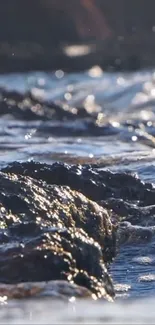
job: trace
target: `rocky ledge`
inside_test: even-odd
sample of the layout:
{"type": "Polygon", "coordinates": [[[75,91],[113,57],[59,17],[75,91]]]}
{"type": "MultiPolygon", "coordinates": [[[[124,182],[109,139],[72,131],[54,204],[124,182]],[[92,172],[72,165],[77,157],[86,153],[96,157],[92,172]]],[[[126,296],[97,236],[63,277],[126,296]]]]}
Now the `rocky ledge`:
{"type": "Polygon", "coordinates": [[[153,225],[155,207],[154,202],[155,189],[151,184],[142,182],[137,176],[126,173],[116,173],[102,170],[96,165],[70,165],[62,163],[57,163],[50,165],[32,162],[22,163],[15,162],[0,170],[0,291],[7,291],[9,297],[19,295],[20,288],[22,288],[21,296],[37,294],[43,292],[46,296],[47,291],[51,293],[53,286],[71,295],[89,297],[113,299],[115,295],[113,284],[108,271],[109,264],[113,259],[116,253],[117,244],[150,241],[155,232],[153,225]]]}
{"type": "MultiPolygon", "coordinates": [[[[113,259],[115,252],[115,235],[108,211],[79,192],[67,186],[55,185],[48,184],[45,180],[37,179],[38,174],[32,176],[21,175],[23,170],[19,169],[17,174],[17,164],[14,164],[15,170],[11,170],[0,172],[0,256],[0,282],[10,284],[25,282],[37,282],[55,280],[66,280],[71,284],[75,284],[86,288],[97,297],[104,297],[111,300],[114,296],[114,291],[112,282],[107,270],[107,264],[113,259]]],[[[26,165],[30,173],[32,172],[32,163],[26,165]]],[[[18,166],[25,168],[23,163],[18,166]]]]}

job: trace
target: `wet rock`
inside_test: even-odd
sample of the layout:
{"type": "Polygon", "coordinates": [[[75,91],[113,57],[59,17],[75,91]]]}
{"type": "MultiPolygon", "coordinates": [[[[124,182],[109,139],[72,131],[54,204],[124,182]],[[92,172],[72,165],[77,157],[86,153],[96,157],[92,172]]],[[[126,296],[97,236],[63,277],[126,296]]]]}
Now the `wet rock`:
{"type": "MultiPolygon", "coordinates": [[[[37,97],[37,95],[33,94],[33,91],[23,94],[13,91],[7,91],[4,89],[0,89],[0,116],[11,116],[12,119],[16,121],[18,120],[27,121],[41,121],[47,123],[40,123],[36,126],[35,135],[40,137],[45,135],[49,136],[54,135],[59,136],[93,136],[110,135],[117,134],[120,132],[119,128],[114,127],[111,123],[107,121],[101,125],[98,124],[98,111],[89,112],[84,105],[81,107],[73,107],[69,105],[61,103],[59,105],[53,102],[42,99],[37,97]]],[[[4,131],[2,134],[4,135],[4,131]]]]}
{"type": "Polygon", "coordinates": [[[85,288],[81,286],[79,286],[73,283],[69,283],[68,281],[58,280],[53,281],[41,282],[30,282],[14,284],[11,285],[5,284],[0,283],[0,296],[4,297],[4,296],[10,299],[34,298],[49,297],[55,299],[65,299],[74,297],[75,298],[91,298],[96,299],[95,294],[92,294],[92,292],[85,288]]]}
{"type": "MultiPolygon", "coordinates": [[[[37,169],[35,169],[32,177],[22,174],[22,169],[17,169],[19,164],[15,164],[15,171],[11,173],[11,167],[0,174],[0,226],[1,230],[0,239],[1,244],[0,249],[0,282],[11,283],[58,280],[67,280],[72,283],[85,287],[98,297],[112,298],[114,295],[114,291],[111,279],[107,271],[106,264],[112,260],[115,254],[115,232],[113,227],[107,210],[92,201],[81,193],[66,186],[48,184],[46,180],[37,179],[37,169]]],[[[32,166],[30,163],[27,167],[27,171],[32,172],[32,166]]],[[[48,174],[50,180],[52,175],[48,174]]],[[[21,164],[19,167],[25,167],[21,164]]]]}
{"type": "MultiPolygon", "coordinates": [[[[140,206],[154,205],[154,201],[155,189],[151,183],[145,183],[136,176],[128,173],[121,173],[102,170],[97,166],[89,165],[71,165],[63,163],[54,163],[53,165],[43,164],[37,162],[33,162],[20,163],[16,162],[11,164],[7,167],[1,170],[3,171],[32,177],[41,180],[45,181],[49,184],[65,185],[69,186],[73,189],[81,192],[92,200],[100,202],[100,201],[104,200],[104,201],[112,198],[117,201],[121,199],[125,201],[135,203],[140,206]]],[[[121,208],[119,212],[121,215],[121,208]]],[[[109,205],[110,208],[110,202],[109,205]]]]}
{"type": "Polygon", "coordinates": [[[155,187],[150,183],[146,183],[142,181],[135,175],[128,173],[118,173],[102,170],[96,165],[72,165],[61,163],[56,163],[52,165],[43,164],[32,162],[26,163],[14,163],[3,169],[6,172],[11,172],[36,178],[37,179],[41,179],[49,184],[66,185],[72,189],[80,192],[87,196],[88,198],[97,202],[110,212],[112,223],[118,225],[117,240],[117,244],[132,243],[138,243],[152,240],[154,233],[154,229],[155,195],[155,187]],[[119,222],[126,221],[123,225],[119,222]]]}
{"type": "MultiPolygon", "coordinates": [[[[55,103],[50,101],[46,101],[40,98],[32,92],[28,92],[24,94],[20,94],[19,92],[13,91],[8,91],[2,88],[0,90],[0,105],[1,109],[0,111],[0,115],[10,115],[14,118],[26,121],[40,120],[44,121],[57,120],[60,122],[65,120],[70,121],[77,119],[86,119],[91,118],[91,115],[84,107],[74,108],[68,105],[59,104],[59,105],[55,103]]],[[[97,117],[97,113],[93,118],[94,122],[97,117]]],[[[91,119],[90,122],[91,124],[91,119]]]]}
{"type": "Polygon", "coordinates": [[[154,218],[155,209],[155,205],[149,205],[143,206],[145,205],[141,202],[131,201],[120,199],[110,198],[105,201],[100,202],[102,206],[103,206],[108,209],[112,209],[113,213],[118,216],[119,216],[119,219],[127,221],[132,223],[132,225],[149,226],[153,226],[154,224],[155,216],[154,218]]]}
{"type": "Polygon", "coordinates": [[[154,226],[150,227],[143,226],[133,225],[129,222],[125,221],[120,223],[118,233],[118,241],[119,245],[124,244],[134,244],[147,243],[151,241],[155,233],[155,228],[154,226]]]}
{"type": "Polygon", "coordinates": [[[63,105],[58,105],[54,103],[43,102],[40,100],[36,98],[31,93],[27,93],[24,95],[14,91],[7,91],[1,88],[0,93],[1,94],[0,101],[0,107],[1,105],[0,115],[11,115],[13,118],[22,120],[26,121],[37,120],[39,119],[43,121],[48,120],[54,119],[58,118],[61,122],[64,118],[69,120],[75,118],[75,115],[72,113],[71,108],[68,111],[63,108],[63,105]]]}

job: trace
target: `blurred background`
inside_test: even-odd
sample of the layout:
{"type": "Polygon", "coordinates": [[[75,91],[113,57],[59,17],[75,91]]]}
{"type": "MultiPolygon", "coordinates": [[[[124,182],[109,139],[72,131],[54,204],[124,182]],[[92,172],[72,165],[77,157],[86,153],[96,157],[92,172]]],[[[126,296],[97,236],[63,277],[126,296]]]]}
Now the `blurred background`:
{"type": "MultiPolygon", "coordinates": [[[[26,302],[12,301],[0,311],[0,319],[4,323],[24,323],[26,314],[27,323],[40,323],[42,318],[42,324],[60,319],[63,323],[73,317],[77,324],[78,319],[105,321],[114,325],[114,321],[122,319],[122,324],[131,322],[131,314],[134,323],[141,318],[143,323],[150,318],[151,323],[154,323],[155,261],[155,225],[154,221],[155,209],[154,194],[150,189],[155,188],[155,0],[0,0],[0,169],[13,162],[41,162],[43,168],[56,162],[72,164],[88,164],[100,167],[96,170],[118,172],[118,185],[122,186],[121,190],[116,191],[116,198],[112,195],[104,206],[112,211],[112,216],[117,214],[127,221],[120,230],[124,229],[126,242],[119,247],[117,257],[108,270],[114,282],[117,297],[121,304],[108,308],[96,304],[92,307],[89,302],[74,309],[74,305],[63,310],[49,302],[53,309],[49,308],[46,300],[41,300],[41,309],[38,299],[33,304],[27,300],[26,302]],[[124,182],[124,171],[135,175],[133,189],[124,182]],[[137,200],[135,195],[141,195],[142,201],[137,200]],[[140,298],[145,298],[143,308],[140,298]],[[125,302],[132,302],[130,308],[125,302]],[[150,238],[148,242],[145,233],[150,238]],[[146,191],[142,192],[143,187],[146,191]]],[[[8,268],[7,260],[10,254],[18,255],[18,243],[21,236],[22,222],[19,226],[19,238],[15,224],[17,242],[10,231],[6,236],[7,229],[0,227],[0,264],[8,268]]],[[[19,269],[24,270],[23,257],[19,251],[19,269]]],[[[21,189],[11,200],[17,204],[21,189]]],[[[36,241],[35,229],[31,236],[36,241]]],[[[0,282],[5,281],[2,276],[0,271],[0,282]]],[[[42,241],[42,235],[36,239],[42,241]]]]}
{"type": "Polygon", "coordinates": [[[61,68],[67,71],[86,69],[95,64],[98,64],[108,70],[134,70],[151,66],[155,64],[155,16],[154,14],[155,4],[153,0],[119,0],[115,1],[111,0],[35,0],[1,0],[0,9],[0,72],[42,69],[54,69],[61,68]]]}

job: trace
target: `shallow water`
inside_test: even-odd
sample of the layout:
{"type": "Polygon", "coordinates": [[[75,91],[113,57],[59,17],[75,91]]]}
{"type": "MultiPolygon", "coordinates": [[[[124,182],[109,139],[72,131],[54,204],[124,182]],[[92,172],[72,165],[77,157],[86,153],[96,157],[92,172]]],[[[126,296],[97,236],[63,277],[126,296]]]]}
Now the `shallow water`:
{"type": "MultiPolygon", "coordinates": [[[[155,70],[127,74],[119,73],[109,74],[102,71],[98,66],[86,72],[68,75],[59,70],[54,73],[35,72],[23,74],[0,75],[0,87],[9,91],[13,90],[23,94],[28,91],[41,101],[54,102],[60,105],[66,105],[66,110],[71,107],[75,113],[77,108],[84,107],[90,118],[95,121],[97,128],[92,130],[87,123],[87,118],[64,120],[39,118],[24,120],[4,113],[0,118],[0,168],[15,160],[20,161],[34,160],[51,164],[55,161],[63,161],[71,163],[89,163],[98,164],[98,168],[116,171],[128,171],[136,174],[142,179],[148,182],[155,183],[155,70]]],[[[114,280],[118,299],[125,300],[155,297],[155,273],[154,269],[155,261],[155,242],[153,237],[150,243],[127,244],[121,247],[114,262],[110,267],[110,271],[114,280]]],[[[123,318],[122,322],[127,321],[123,318]]]]}

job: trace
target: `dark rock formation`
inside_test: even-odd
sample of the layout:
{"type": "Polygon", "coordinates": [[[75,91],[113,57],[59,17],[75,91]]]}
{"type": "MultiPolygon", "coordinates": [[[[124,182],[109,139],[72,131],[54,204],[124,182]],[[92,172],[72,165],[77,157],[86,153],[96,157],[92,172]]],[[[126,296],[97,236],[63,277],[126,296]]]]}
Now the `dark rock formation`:
{"type": "Polygon", "coordinates": [[[40,135],[44,134],[51,134],[61,136],[70,136],[72,133],[72,136],[94,136],[107,135],[115,134],[121,131],[115,127],[109,122],[103,123],[103,125],[99,125],[98,120],[98,112],[88,112],[85,107],[81,107],[73,108],[72,106],[60,104],[59,105],[53,102],[44,101],[40,99],[35,96],[30,92],[23,95],[14,91],[7,91],[3,89],[0,89],[0,116],[8,115],[17,120],[32,121],[38,120],[51,122],[55,122],[52,124],[45,125],[41,123],[37,126],[36,130],[36,134],[40,135]],[[73,121],[76,121],[76,127],[74,126],[73,121]]]}
{"type": "MultiPolygon", "coordinates": [[[[68,106],[68,111],[65,105],[59,105],[55,103],[42,100],[36,97],[30,92],[24,94],[24,95],[14,91],[8,91],[4,89],[0,89],[0,116],[10,114],[13,118],[18,119],[26,121],[37,120],[47,121],[54,120],[58,120],[58,123],[62,121],[79,119],[82,118],[91,118],[91,114],[88,113],[84,107],[76,108],[76,112],[71,109],[73,108],[68,106]]],[[[95,117],[97,117],[97,113],[96,115],[95,117]]]]}
{"type": "MultiPolygon", "coordinates": [[[[82,194],[66,186],[54,185],[48,184],[53,174],[48,171],[48,179],[42,180],[41,165],[38,165],[38,170],[33,168],[36,164],[14,164],[14,174],[11,170],[11,167],[0,173],[0,241],[1,245],[0,250],[0,282],[11,283],[34,281],[67,280],[89,289],[99,297],[113,298],[114,294],[114,289],[106,268],[106,264],[110,262],[115,254],[115,236],[113,227],[107,210],[97,204],[82,194]],[[32,177],[26,175],[26,165],[28,172],[33,174],[32,177]],[[40,172],[40,181],[38,178],[40,172]]],[[[45,165],[45,174],[47,170],[45,165]]]]}
{"type": "MultiPolygon", "coordinates": [[[[155,201],[154,200],[155,190],[152,184],[141,181],[137,176],[127,173],[117,173],[109,171],[100,170],[99,166],[87,165],[82,166],[80,165],[70,165],[63,163],[55,163],[52,165],[42,164],[31,161],[33,162],[20,163],[16,162],[1,170],[7,172],[23,175],[35,178],[39,180],[45,181],[49,184],[66,185],[70,187],[75,190],[79,191],[85,195],[89,198],[95,201],[101,202],[103,200],[109,200],[109,207],[111,202],[111,206],[115,209],[112,199],[116,199],[119,203],[121,198],[125,201],[133,203],[139,201],[138,205],[141,206],[153,205],[155,201]]],[[[124,211],[120,207],[119,215],[122,215],[124,211]]],[[[116,210],[118,213],[118,209],[116,205],[116,210]]]]}
{"type": "Polygon", "coordinates": [[[76,117],[74,116],[76,115],[71,112],[71,109],[67,111],[60,105],[60,106],[54,103],[43,102],[40,100],[36,98],[30,93],[28,93],[23,96],[23,95],[17,92],[11,91],[13,92],[9,92],[3,89],[0,90],[1,95],[0,104],[0,116],[6,115],[8,114],[12,116],[13,118],[23,120],[25,121],[38,120],[38,119],[44,121],[48,120],[52,120],[59,119],[57,120],[62,121],[65,119],[71,120],[76,117]]]}
{"type": "Polygon", "coordinates": [[[155,197],[155,189],[151,183],[145,183],[136,176],[128,173],[116,173],[102,170],[96,165],[70,165],[62,163],[56,163],[52,165],[42,164],[33,162],[23,163],[18,163],[16,162],[3,169],[4,172],[23,175],[44,181],[49,184],[53,184],[69,186],[72,189],[80,192],[90,199],[96,201],[101,206],[109,210],[113,224],[117,224],[118,222],[127,221],[123,224],[120,224],[118,234],[117,232],[118,243],[132,242],[137,241],[142,242],[151,240],[155,232],[153,227],[154,225],[155,197]]]}
{"type": "Polygon", "coordinates": [[[128,221],[124,221],[119,224],[118,237],[118,241],[119,245],[123,244],[125,243],[134,245],[143,243],[142,244],[150,242],[153,238],[155,234],[155,226],[147,226],[133,225],[129,222],[128,221]]]}
{"type": "Polygon", "coordinates": [[[38,298],[49,297],[54,299],[54,301],[58,298],[59,302],[63,300],[68,300],[68,298],[74,299],[72,298],[92,298],[96,301],[96,296],[90,291],[86,288],[64,280],[52,280],[52,281],[30,282],[26,282],[14,284],[8,284],[0,283],[0,295],[9,299],[16,299],[35,298],[35,300],[38,298]]]}
{"type": "Polygon", "coordinates": [[[150,241],[155,234],[154,219],[154,213],[155,207],[154,203],[155,191],[153,185],[143,182],[135,176],[128,173],[116,173],[101,170],[98,165],[70,165],[62,163],[57,163],[50,165],[31,162],[22,163],[15,162],[0,171],[0,273],[0,282],[8,283],[35,282],[56,280],[67,281],[85,287],[98,297],[114,298],[114,289],[106,267],[112,260],[116,252],[116,244],[131,243],[142,243],[150,241]]]}

